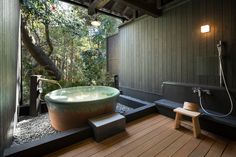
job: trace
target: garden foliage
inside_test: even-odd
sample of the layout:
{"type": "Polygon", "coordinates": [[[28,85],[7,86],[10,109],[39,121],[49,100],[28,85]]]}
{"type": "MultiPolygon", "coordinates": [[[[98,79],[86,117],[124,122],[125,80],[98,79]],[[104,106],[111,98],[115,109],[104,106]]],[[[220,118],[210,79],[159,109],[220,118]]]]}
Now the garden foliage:
{"type": "MultiPolygon", "coordinates": [[[[102,24],[98,27],[94,27],[89,24],[94,17],[89,16],[86,9],[77,6],[73,6],[56,0],[21,0],[21,13],[22,21],[26,23],[26,27],[32,39],[32,42],[43,50],[61,72],[62,76],[60,83],[63,87],[68,87],[82,85],[111,85],[112,79],[106,70],[106,38],[111,35],[117,32],[118,25],[122,22],[120,20],[104,15],[98,14],[96,15],[102,24]]],[[[42,75],[46,78],[53,78],[46,69],[37,63],[23,43],[22,46],[22,76],[23,98],[23,103],[28,103],[29,97],[29,81],[31,75],[42,75]]],[[[59,87],[55,85],[44,83],[43,85],[45,94],[46,93],[59,87]]]]}

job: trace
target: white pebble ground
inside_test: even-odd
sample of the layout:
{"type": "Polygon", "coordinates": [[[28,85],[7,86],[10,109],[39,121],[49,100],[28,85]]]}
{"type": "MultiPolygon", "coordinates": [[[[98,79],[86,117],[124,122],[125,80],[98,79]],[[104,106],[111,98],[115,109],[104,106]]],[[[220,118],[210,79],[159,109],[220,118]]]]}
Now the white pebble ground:
{"type": "MultiPolygon", "coordinates": [[[[51,126],[48,114],[46,113],[44,114],[42,114],[36,117],[24,117],[21,121],[17,123],[17,125],[16,129],[14,133],[14,138],[12,146],[13,146],[34,141],[48,135],[54,134],[58,132],[51,126]]],[[[118,103],[116,108],[116,112],[123,114],[133,109],[131,108],[126,106],[118,103]]]]}

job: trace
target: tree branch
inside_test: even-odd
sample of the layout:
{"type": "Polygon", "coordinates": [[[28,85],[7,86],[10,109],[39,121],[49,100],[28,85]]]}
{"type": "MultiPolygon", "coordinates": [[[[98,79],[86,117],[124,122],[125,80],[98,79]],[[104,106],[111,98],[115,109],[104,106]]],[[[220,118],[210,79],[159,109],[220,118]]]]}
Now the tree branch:
{"type": "Polygon", "coordinates": [[[21,31],[22,33],[22,39],[25,46],[29,51],[33,58],[42,66],[52,75],[55,76],[56,81],[61,79],[61,72],[59,70],[46,54],[40,47],[33,44],[32,39],[29,35],[29,33],[25,26],[26,26],[26,22],[22,19],[21,31]]]}
{"type": "Polygon", "coordinates": [[[46,41],[49,47],[49,52],[48,56],[50,56],[53,52],[54,48],[53,50],[53,46],[52,43],[50,39],[49,30],[48,23],[45,23],[45,29],[46,41]]]}

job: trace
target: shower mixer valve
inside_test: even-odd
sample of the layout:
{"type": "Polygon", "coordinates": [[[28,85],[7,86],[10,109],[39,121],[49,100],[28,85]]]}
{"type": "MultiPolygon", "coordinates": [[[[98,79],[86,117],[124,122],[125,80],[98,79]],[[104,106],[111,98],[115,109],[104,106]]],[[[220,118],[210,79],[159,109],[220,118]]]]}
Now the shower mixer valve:
{"type": "Polygon", "coordinates": [[[192,88],[193,92],[193,93],[197,93],[200,98],[202,94],[204,94],[211,95],[211,94],[210,90],[204,89],[199,88],[201,87],[194,87],[192,88]]]}

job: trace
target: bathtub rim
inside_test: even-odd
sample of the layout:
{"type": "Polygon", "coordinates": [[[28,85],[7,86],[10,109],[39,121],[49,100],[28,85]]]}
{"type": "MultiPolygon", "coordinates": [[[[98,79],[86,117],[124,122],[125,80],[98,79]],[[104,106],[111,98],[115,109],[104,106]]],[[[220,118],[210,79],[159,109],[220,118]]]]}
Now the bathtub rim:
{"type": "Polygon", "coordinates": [[[117,89],[113,87],[107,86],[76,86],[74,87],[70,87],[54,90],[48,93],[44,96],[44,100],[46,101],[47,104],[47,102],[55,104],[56,103],[58,105],[70,104],[83,103],[89,103],[94,102],[107,100],[118,97],[120,95],[120,91],[117,89]],[[100,98],[92,100],[86,100],[82,101],[84,100],[76,101],[69,101],[57,100],[50,98],[49,94],[53,92],[58,91],[64,89],[78,88],[79,87],[98,87],[109,88],[113,90],[114,92],[115,90],[115,94],[111,95],[112,96],[107,96],[104,98],[100,98]]]}

